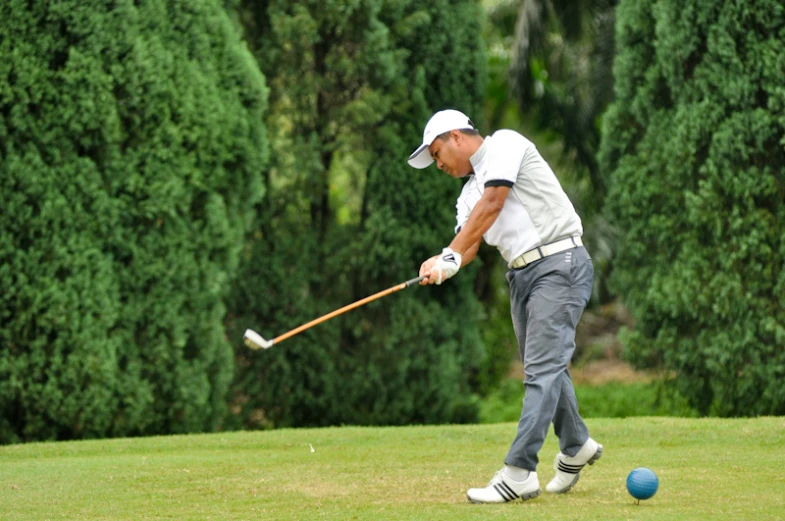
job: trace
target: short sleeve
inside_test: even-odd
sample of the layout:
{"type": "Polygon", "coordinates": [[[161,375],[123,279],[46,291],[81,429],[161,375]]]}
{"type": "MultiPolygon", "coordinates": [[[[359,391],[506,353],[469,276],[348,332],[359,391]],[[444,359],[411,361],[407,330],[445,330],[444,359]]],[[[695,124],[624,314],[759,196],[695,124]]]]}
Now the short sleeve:
{"type": "Polygon", "coordinates": [[[531,142],[516,132],[501,129],[492,135],[492,149],[489,155],[489,160],[483,181],[484,187],[495,186],[512,186],[516,181],[525,155],[529,147],[534,145],[531,142]]]}

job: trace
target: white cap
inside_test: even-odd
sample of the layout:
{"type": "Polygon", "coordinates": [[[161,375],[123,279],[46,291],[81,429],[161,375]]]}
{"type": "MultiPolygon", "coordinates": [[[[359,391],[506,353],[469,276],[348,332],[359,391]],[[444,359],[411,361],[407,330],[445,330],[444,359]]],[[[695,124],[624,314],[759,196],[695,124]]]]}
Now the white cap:
{"type": "Polygon", "coordinates": [[[464,114],[459,111],[450,109],[435,113],[430,119],[425,127],[423,135],[423,143],[409,156],[408,163],[413,167],[419,169],[424,169],[433,163],[433,160],[428,149],[434,140],[440,135],[453,130],[473,129],[475,128],[471,120],[464,114]]]}

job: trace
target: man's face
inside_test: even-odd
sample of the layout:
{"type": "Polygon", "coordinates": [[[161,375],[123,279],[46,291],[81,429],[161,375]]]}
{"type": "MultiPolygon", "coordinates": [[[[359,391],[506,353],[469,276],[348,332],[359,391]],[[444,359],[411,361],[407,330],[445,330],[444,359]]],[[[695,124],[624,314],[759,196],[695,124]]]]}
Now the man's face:
{"type": "Polygon", "coordinates": [[[438,168],[454,178],[460,178],[464,177],[470,173],[472,168],[468,158],[471,157],[466,155],[465,136],[458,131],[453,130],[446,139],[438,138],[433,141],[429,148],[429,152],[436,163],[438,168]]]}

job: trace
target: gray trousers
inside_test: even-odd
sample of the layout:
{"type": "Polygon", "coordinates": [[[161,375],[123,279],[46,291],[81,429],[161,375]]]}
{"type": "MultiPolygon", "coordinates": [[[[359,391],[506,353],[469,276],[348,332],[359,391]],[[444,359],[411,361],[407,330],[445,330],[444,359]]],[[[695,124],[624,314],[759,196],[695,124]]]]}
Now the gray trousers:
{"type": "Polygon", "coordinates": [[[573,457],[589,437],[588,430],[578,411],[578,406],[568,367],[575,348],[575,328],[590,297],[593,279],[593,267],[591,259],[584,247],[578,247],[537,261],[523,268],[511,270],[507,274],[510,290],[512,318],[524,371],[525,396],[517,434],[505,459],[505,463],[535,472],[539,453],[552,421],[559,441],[561,452],[573,457]]]}

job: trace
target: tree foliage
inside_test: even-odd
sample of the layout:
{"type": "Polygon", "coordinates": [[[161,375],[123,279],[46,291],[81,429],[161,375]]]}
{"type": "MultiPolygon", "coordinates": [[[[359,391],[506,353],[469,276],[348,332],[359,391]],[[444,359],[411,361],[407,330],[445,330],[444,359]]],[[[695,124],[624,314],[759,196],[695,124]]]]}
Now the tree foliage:
{"type": "Polygon", "coordinates": [[[509,53],[508,91],[515,99],[523,112],[532,116],[539,128],[557,133],[563,141],[565,153],[569,154],[578,168],[585,169],[589,179],[584,204],[592,214],[598,212],[605,194],[605,183],[600,174],[596,159],[600,138],[600,127],[597,121],[612,100],[613,86],[611,67],[614,50],[613,30],[616,0],[502,0],[490,10],[490,19],[498,34],[503,37],[503,49],[509,53]]]}
{"type": "MultiPolygon", "coordinates": [[[[419,264],[449,242],[454,224],[454,201],[461,187],[433,171],[415,171],[406,164],[407,155],[421,140],[423,126],[433,110],[455,107],[477,115],[484,90],[484,56],[480,32],[481,10],[475,2],[360,1],[294,2],[274,0],[262,3],[243,1],[239,18],[272,89],[267,120],[272,143],[271,168],[265,180],[270,196],[258,207],[258,227],[247,248],[229,328],[238,339],[245,327],[256,327],[264,336],[275,336],[323,314],[417,275],[419,264]]],[[[468,271],[440,288],[411,288],[315,327],[266,352],[252,353],[241,347],[237,354],[238,375],[233,406],[239,425],[324,425],[342,423],[380,424],[468,420],[476,416],[467,380],[482,352],[477,331],[477,305],[468,271]]]]}
{"type": "Polygon", "coordinates": [[[704,414],[734,415],[785,414],[785,294],[785,114],[785,6],[777,0],[748,2],[649,0],[629,0],[619,5],[617,33],[618,53],[614,68],[617,99],[605,117],[601,162],[611,178],[607,209],[620,231],[613,282],[639,321],[625,339],[632,360],[639,366],[657,365],[674,372],[681,392],[704,414]]]}
{"type": "Polygon", "coordinates": [[[607,283],[614,247],[614,231],[601,212],[607,189],[606,180],[597,163],[602,115],[613,98],[612,62],[614,53],[614,25],[616,0],[495,0],[489,7],[490,88],[487,100],[492,127],[508,126],[516,128],[536,142],[542,153],[551,164],[584,223],[584,240],[596,266],[591,306],[606,303],[615,298],[607,283]]]}
{"type": "Polygon", "coordinates": [[[0,438],[4,441],[152,434],[216,429],[225,413],[225,396],[232,377],[232,350],[223,333],[224,297],[237,268],[239,249],[263,190],[260,172],[265,160],[265,134],[262,122],[266,92],[262,75],[218,1],[120,1],[110,4],[67,0],[58,2],[9,0],[0,4],[0,198],[4,202],[0,218],[0,438]]]}

